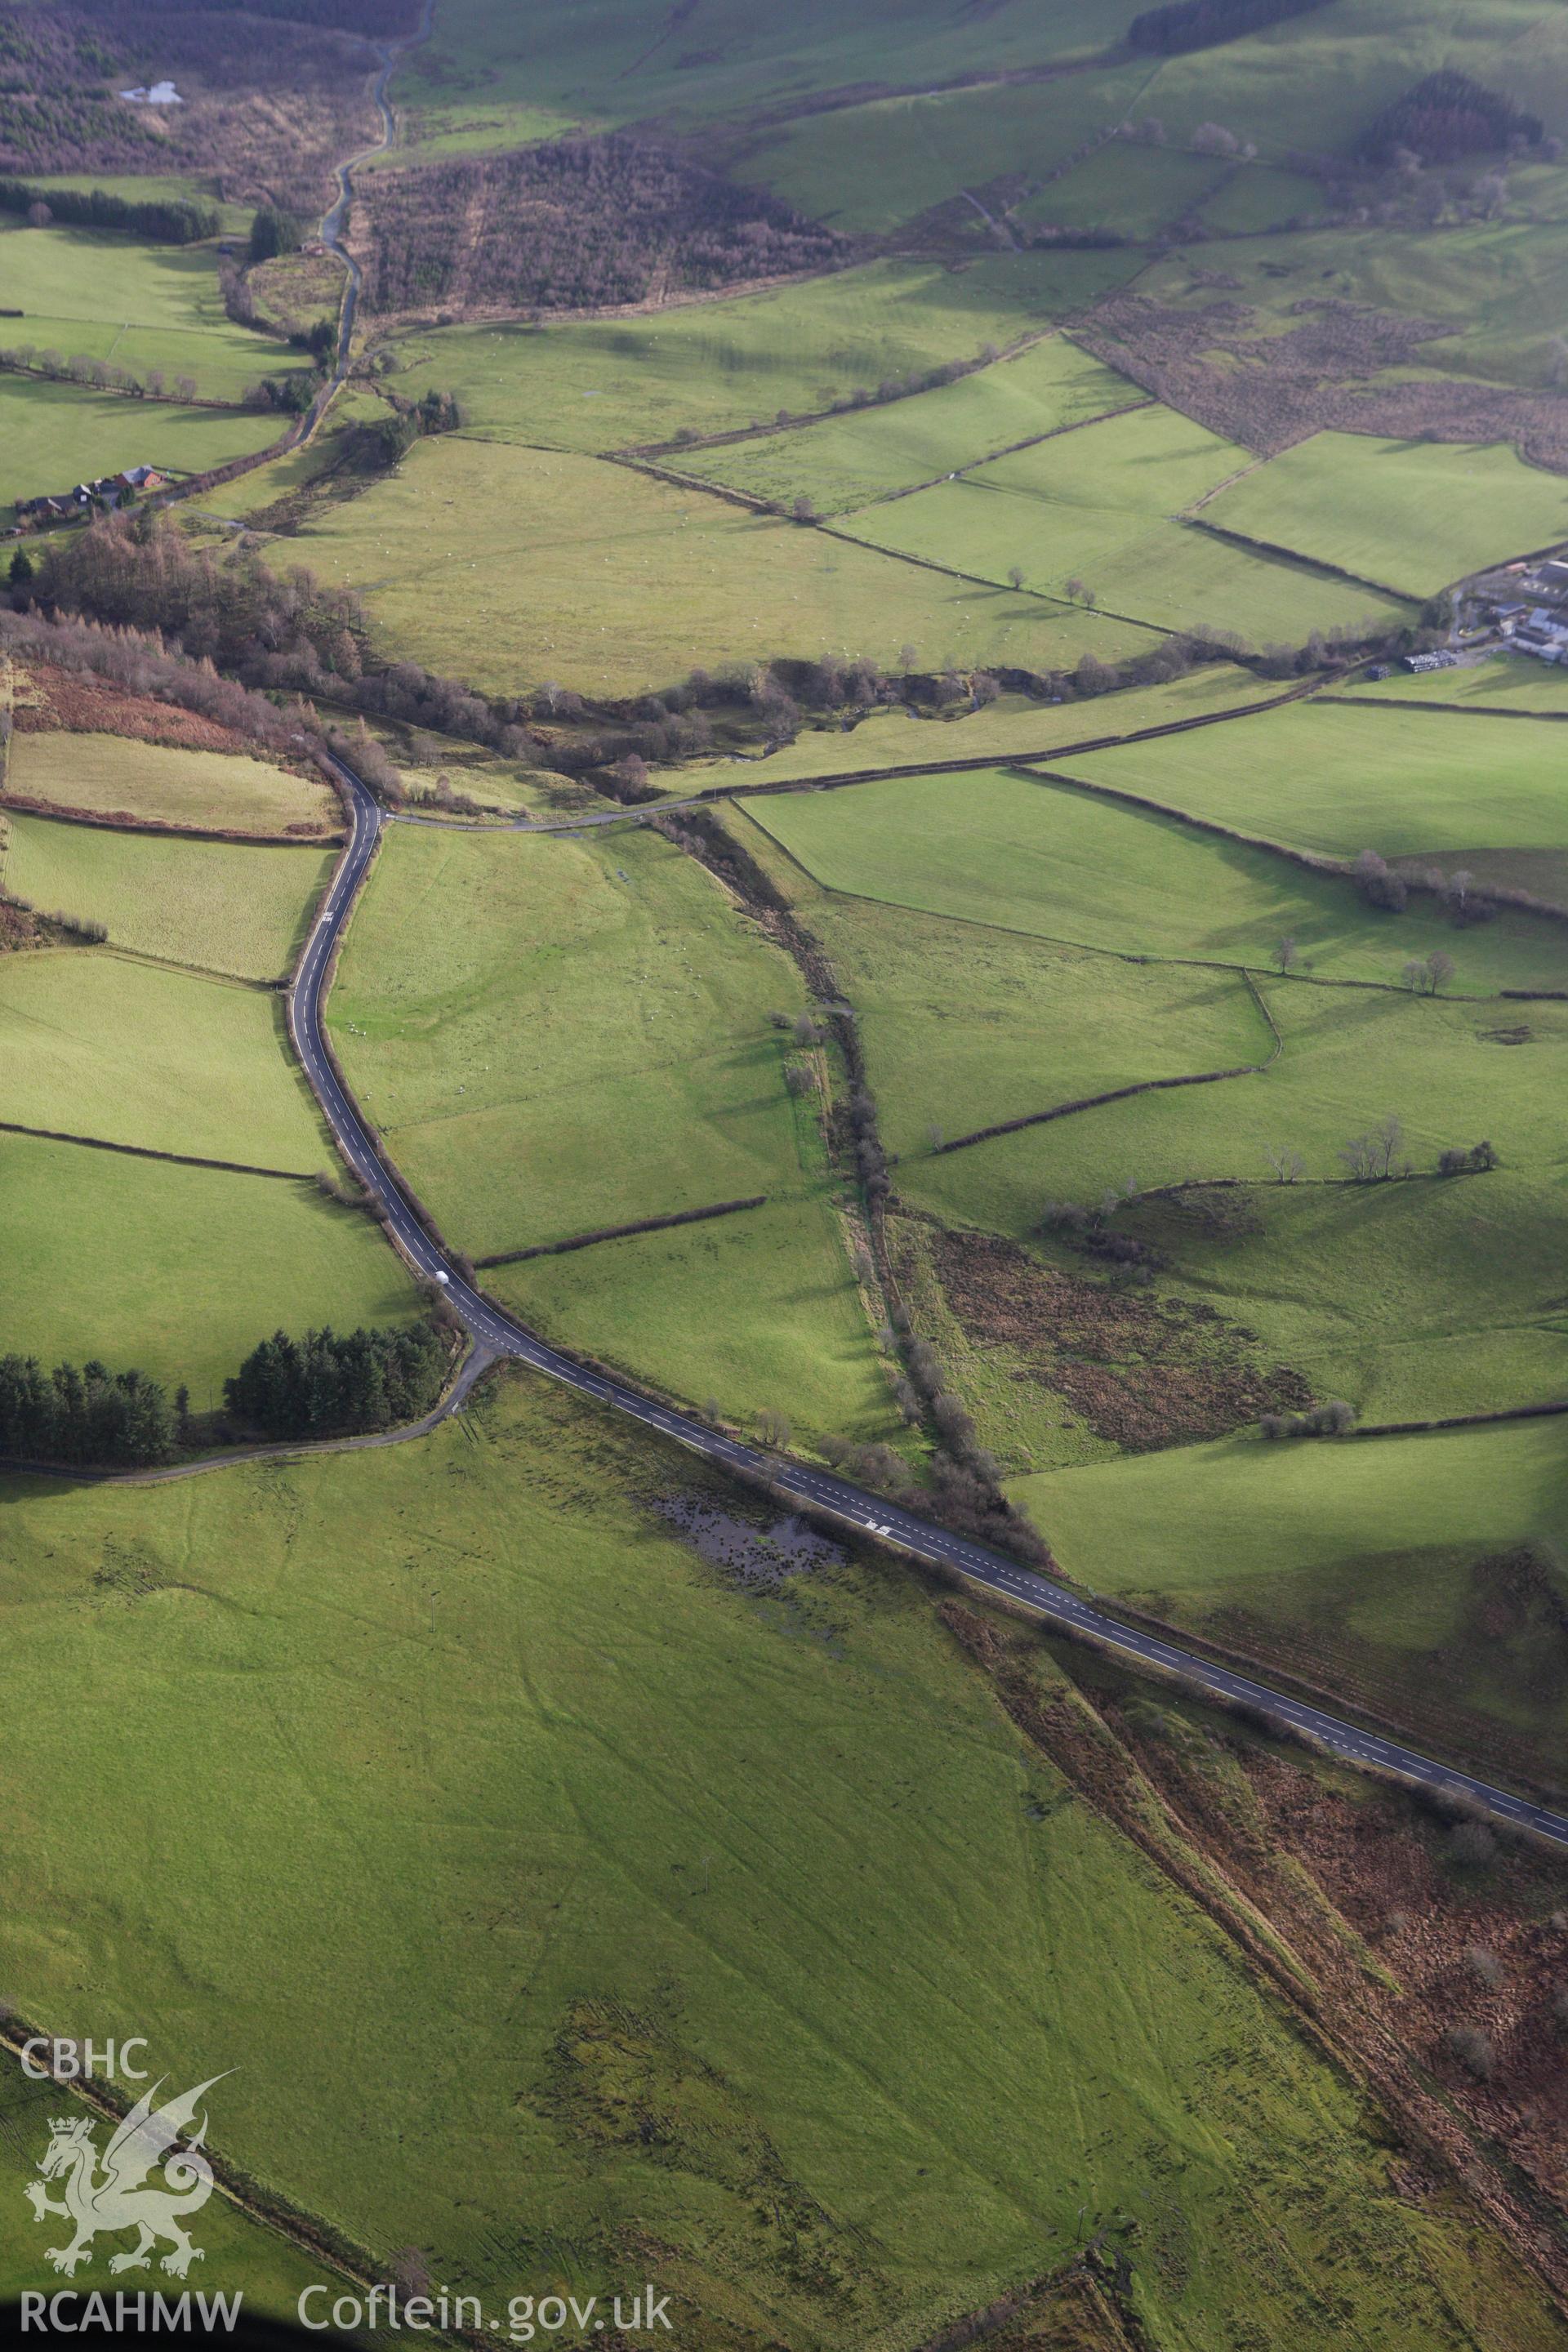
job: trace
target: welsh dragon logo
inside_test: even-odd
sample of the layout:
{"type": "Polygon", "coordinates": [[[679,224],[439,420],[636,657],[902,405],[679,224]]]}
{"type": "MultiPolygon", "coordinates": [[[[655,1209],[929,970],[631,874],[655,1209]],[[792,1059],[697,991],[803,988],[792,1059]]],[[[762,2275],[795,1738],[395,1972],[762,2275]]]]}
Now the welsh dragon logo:
{"type": "Polygon", "coordinates": [[[203,2251],[193,2244],[183,2224],[205,2203],[214,2187],[211,2166],[202,2150],[207,2126],[205,2116],[194,2135],[185,2131],[219,2075],[155,2109],[162,2077],[119,2124],[100,2158],[92,2118],[80,2114],[51,2118],[49,2143],[37,2168],[44,2180],[63,2179],[63,2201],[49,2199],[41,2181],[29,2182],[25,2189],[37,2221],[58,2214],[75,2225],[70,2243],[46,2250],[48,2262],[68,2276],[91,2260],[92,2240],[100,2233],[139,2232],[136,2245],[111,2257],[108,2268],[112,2274],[148,2266],[158,2241],[167,2241],[173,2249],[162,2261],[162,2270],[182,2279],[203,2251]],[[164,2186],[147,2185],[149,2175],[161,2168],[164,2186]]]}

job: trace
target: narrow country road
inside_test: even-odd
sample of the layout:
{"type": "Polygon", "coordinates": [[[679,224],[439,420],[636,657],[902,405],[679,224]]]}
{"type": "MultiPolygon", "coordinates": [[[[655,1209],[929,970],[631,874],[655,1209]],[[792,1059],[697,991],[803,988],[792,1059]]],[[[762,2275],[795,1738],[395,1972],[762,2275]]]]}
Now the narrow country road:
{"type": "MultiPolygon", "coordinates": [[[[1473,1798],[1505,1821],[1568,1846],[1568,1818],[1468,1775],[1130,1625],[1057,1580],[1024,1567],[1003,1552],[957,1535],[824,1471],[755,1449],[558,1351],[479,1294],[433,1243],[393,1181],[333,1066],[321,1022],[324,989],[338,941],[379,840],[384,814],[358,776],[334,761],[353,812],[349,846],[317,915],[289,1001],[289,1028],[303,1066],[345,1158],[384,1216],[411,1265],[426,1280],[440,1283],[472,1338],[480,1366],[500,1358],[513,1359],[685,1445],[722,1467],[765,1477],[775,1491],[1018,1603],[1066,1633],[1090,1637],[1131,1663],[1173,1670],[1224,1701],[1247,1703],[1318,1738],[1330,1752],[1352,1764],[1385,1769],[1420,1785],[1473,1798]]],[[[453,1410],[475,1375],[471,1365],[447,1410],[453,1410]]]]}
{"type": "Polygon", "coordinates": [[[321,224],[321,240],[343,266],[346,279],[342,308],[335,373],[319,396],[311,414],[311,430],[346,379],[352,357],[352,345],[362,284],[362,271],[342,240],[353,199],[352,173],[355,166],[390,149],[395,135],[395,119],[388,94],[392,75],[402,58],[430,37],[436,0],[425,0],[415,32],[400,39],[373,44],[380,63],[370,94],[381,119],[381,133],[375,142],[338,164],[334,170],[338,194],[321,224]]]}

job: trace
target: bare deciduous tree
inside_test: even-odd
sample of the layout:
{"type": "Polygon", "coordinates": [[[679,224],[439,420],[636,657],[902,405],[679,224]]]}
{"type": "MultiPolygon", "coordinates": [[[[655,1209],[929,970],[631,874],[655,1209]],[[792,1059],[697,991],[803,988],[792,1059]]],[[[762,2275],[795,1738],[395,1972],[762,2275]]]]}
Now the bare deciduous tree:
{"type": "Polygon", "coordinates": [[[1376,1126],[1352,1139],[1337,1153],[1353,1182],[1384,1181],[1395,1174],[1407,1171],[1398,1159],[1404,1140],[1402,1123],[1396,1114],[1387,1114],[1376,1126]]]}
{"type": "Polygon", "coordinates": [[[1285,1184],[1296,1183],[1305,1175],[1307,1162],[1302,1152],[1294,1146],[1271,1146],[1267,1148],[1266,1157],[1277,1181],[1285,1184]]]}

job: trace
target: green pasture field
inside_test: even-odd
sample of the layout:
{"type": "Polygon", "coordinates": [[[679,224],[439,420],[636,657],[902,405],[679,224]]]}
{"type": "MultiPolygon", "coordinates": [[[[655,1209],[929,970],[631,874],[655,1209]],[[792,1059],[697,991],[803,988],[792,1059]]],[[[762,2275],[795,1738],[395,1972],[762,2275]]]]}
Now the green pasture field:
{"type": "Polygon", "coordinates": [[[260,981],[286,976],[332,868],[333,857],[319,849],[236,845],[105,830],[13,813],[5,819],[11,839],[2,869],[5,888],[39,908],[105,923],[111,945],[171,961],[260,981]]]}
{"type": "Polygon", "coordinates": [[[1054,178],[1017,207],[1013,218],[1032,227],[1048,225],[1075,228],[1093,227],[1138,240],[1199,210],[1205,196],[1229,175],[1229,167],[1213,158],[1112,138],[1059,178],[1054,178]]]}
{"type": "Polygon", "coordinates": [[[22,498],[68,492],[76,483],[145,463],[176,473],[195,474],[259,448],[280,436],[279,417],[142,400],[13,373],[0,374],[0,425],[4,426],[5,456],[0,469],[0,503],[8,508],[22,498]]]}
{"type": "Polygon", "coordinates": [[[1427,596],[1473,570],[1568,538],[1568,481],[1523,462],[1511,447],[1398,442],[1352,434],[1320,433],[1258,467],[1208,502],[1203,519],[1219,528],[1336,566],[1408,595],[1427,596]]]}
{"type": "Polygon", "coordinates": [[[1090,782],[1134,791],[1193,814],[1305,848],[1351,856],[1369,845],[1389,858],[1436,856],[1449,869],[1473,849],[1556,852],[1565,841],[1561,745],[1552,726],[1409,707],[1366,709],[1358,698],[1294,704],[1193,734],[1073,757],[1064,764],[1090,782]]]}
{"type": "Polygon", "coordinates": [[[1041,183],[1098,132],[1109,130],[1136,109],[1151,76],[1148,59],[1050,80],[945,89],[877,100],[859,106],[808,114],[740,148],[733,168],[741,179],[767,187],[803,212],[842,232],[884,235],[937,206],[957,202],[982,239],[987,235],[983,219],[963,202],[963,191],[983,191],[1005,174],[1041,183]]]}
{"type": "Polygon", "coordinates": [[[794,1449],[804,1452],[832,1433],[864,1442],[895,1443],[902,1433],[890,1395],[889,1369],[879,1350],[849,1273],[843,1223],[829,1199],[787,1198],[700,1226],[654,1233],[486,1272],[485,1285],[542,1334],[700,1406],[715,1401],[725,1416],[748,1426],[760,1409],[782,1411],[792,1425],[794,1449]]]}
{"type": "Polygon", "coordinates": [[[354,1087],[405,1172],[457,1244],[477,1255],[572,1237],[583,1232],[757,1193],[800,1191],[803,1180],[797,1112],[784,1088],[783,1041],[769,1021],[774,1008],[795,1015],[805,1000],[795,968],[748,931],[711,877],[656,834],[630,831],[605,842],[398,829],[384,847],[345,947],[331,1011],[334,1037],[354,1087]]]}
{"type": "Polygon", "coordinates": [[[864,768],[911,768],[936,761],[990,757],[999,760],[1046,756],[1071,743],[1083,743],[1217,712],[1267,698],[1272,690],[1248,672],[1230,664],[1214,664],[1165,685],[1049,703],[1012,693],[954,719],[912,720],[902,711],[879,711],[852,727],[805,728],[794,742],[761,758],[694,762],[682,775],[695,784],[719,783],[736,772],[735,792],[745,793],[755,783],[828,777],[864,768]]]}
{"type": "Polygon", "coordinates": [[[489,322],[409,335],[395,346],[407,364],[391,384],[414,397],[431,385],[458,393],[473,435],[596,452],[670,440],[681,430],[702,434],[770,425],[781,410],[808,415],[912,373],[977,356],[987,343],[1005,346],[1079,310],[1130,273],[1136,256],[1080,252],[988,254],[961,264],[889,257],[740,298],[680,304],[648,315],[611,320],[489,322]]]}
{"type": "Polygon", "coordinates": [[[22,309],[22,318],[4,320],[0,341],[113,360],[140,374],[156,366],[170,379],[188,373],[204,397],[237,400],[247,383],[282,365],[300,364],[298,355],[230,321],[224,311],[214,248],[146,244],[119,234],[61,226],[34,229],[15,215],[0,215],[0,264],[8,304],[22,309]]]}
{"type": "Polygon", "coordinates": [[[1058,337],[1050,337],[954,384],[848,416],[741,444],[670,458],[671,466],[760,499],[788,504],[805,494],[824,512],[838,512],[933,480],[1029,438],[1061,431],[1135,404],[1143,397],[1136,386],[1058,337]]]}
{"type": "MultiPolygon", "coordinates": [[[[1198,968],[1131,964],[1115,958],[1050,947],[1016,936],[823,895],[805,907],[805,920],[830,954],[839,988],[857,1011],[885,1145],[913,1163],[927,1153],[932,1127],[945,1139],[1142,1079],[1267,1060],[1274,1042],[1240,975],[1198,968]]],[[[952,1163],[961,1187],[963,1154],[952,1163]]]]}
{"type": "Polygon", "coordinates": [[[1118,0],[1108,9],[1086,0],[1058,0],[1045,24],[1002,9],[986,17],[957,16],[940,0],[872,0],[850,12],[824,0],[804,0],[785,19],[761,16],[744,0],[711,0],[702,12],[700,47],[686,47],[658,0],[625,0],[618,6],[583,6],[558,0],[521,14],[495,12],[481,0],[453,0],[435,26],[431,41],[399,68],[398,97],[416,123],[500,108],[561,109],[589,129],[642,118],[728,117],[850,86],[910,85],[1095,54],[1115,40],[1136,10],[1131,0],[1118,0]]]}
{"type": "Polygon", "coordinates": [[[778,656],[865,655],[891,667],[908,644],[927,667],[1005,662],[1034,669],[1073,666],[1087,649],[1110,660],[1152,642],[1145,632],[1001,589],[979,588],[777,518],[754,515],[699,488],[673,486],[596,459],[441,437],[416,443],[395,474],[351,502],[311,516],[289,548],[325,577],[363,591],[386,647],[500,693],[555,677],[581,690],[624,694],[657,689],[702,667],[778,656]]]}
{"type": "Polygon", "coordinates": [[[1382,593],[1337,579],[1293,560],[1227,544],[1174,519],[1248,462],[1246,453],[1162,406],[1104,420],[973,469],[963,477],[841,519],[838,528],[865,542],[1001,583],[1016,568],[1029,589],[1061,597],[1071,581],[1080,580],[1107,612],[1179,630],[1205,624],[1233,628],[1250,642],[1302,642],[1314,627],[1389,627],[1414,617],[1410,607],[1382,593]]]}
{"type": "Polygon", "coordinates": [[[1215,193],[1200,207],[1205,227],[1215,236],[1248,235],[1276,227],[1291,219],[1310,218],[1321,210],[1324,200],[1319,183],[1302,174],[1257,163],[1230,172],[1215,193]]]}
{"type": "MultiPolygon", "coordinates": [[[[1379,110],[1429,72],[1453,67],[1494,88],[1515,44],[1542,22],[1533,0],[1488,0],[1471,8],[1459,0],[1341,0],[1330,15],[1309,14],[1283,21],[1247,38],[1164,59],[1129,110],[1159,118],[1173,139],[1185,138],[1205,122],[1218,121],[1258,143],[1266,161],[1299,151],[1351,153],[1379,110]]],[[[1542,111],[1542,95],[1521,92],[1526,103],[1542,111]]],[[[1548,129],[1568,131],[1567,117],[1549,122],[1548,129]]]]}
{"type": "Polygon", "coordinates": [[[337,799],[320,780],[291,773],[264,760],[157,744],[95,732],[16,733],[10,743],[5,778],[5,792],[71,808],[130,814],[163,824],[219,827],[264,834],[285,834],[293,825],[325,831],[342,824],[337,799]]]}
{"type": "MultiPolygon", "coordinates": [[[[877,782],[829,793],[777,796],[749,803],[748,814],[826,888],[1058,941],[1140,955],[1267,967],[1281,937],[1291,936],[1319,978],[1399,984],[1404,963],[1439,948],[1454,956],[1458,992],[1484,995],[1501,986],[1552,986],[1561,979],[1564,949],[1561,932],[1545,919],[1510,914],[1459,935],[1419,897],[1398,918],[1367,908],[1349,883],[1314,875],[1267,852],[1223,842],[1170,818],[1106,802],[1062,784],[999,771],[877,782]]],[[[1201,736],[1237,733],[1247,721],[1201,736]]]]}
{"type": "Polygon", "coordinates": [[[1568,673],[1559,667],[1521,654],[1497,653],[1467,667],[1437,672],[1413,674],[1398,669],[1384,679],[1360,679],[1345,690],[1356,699],[1473,706],[1479,708],[1568,717],[1568,673]]]}
{"type": "Polygon", "coordinates": [[[281,1003],[262,992],[131,961],[108,952],[68,950],[0,958],[0,1035],[5,1039],[6,1118],[22,1125],[184,1154],[288,1170],[308,1176],[331,1162],[331,1148],[312,1098],[289,1055],[281,1003]]]}
{"type": "MultiPolygon", "coordinates": [[[[1089,581],[1103,607],[1180,632],[1224,628],[1254,651],[1302,647],[1314,633],[1347,632],[1356,638],[1384,635],[1410,625],[1418,616],[1415,604],[1344,580],[1299,559],[1225,541],[1185,521],[1161,520],[1143,535],[1116,547],[1104,561],[1095,562],[1089,581]]],[[[1016,522],[1026,532],[1033,518],[1020,514],[1016,522]]]]}
{"type": "Polygon", "coordinates": [[[328,1323],[339,1329],[412,1320],[422,1309],[401,1263],[370,1219],[326,1200],[312,1182],[237,1175],[147,1160],[81,1146],[0,1134],[0,1174],[5,1203],[3,1248],[5,1303],[0,1351],[35,1354],[46,1364],[98,1358],[114,1368],[138,1366],[173,1390],[185,1382],[197,1411],[222,1406],[222,1385],[259,1339],[280,1327],[296,1332],[328,1323]]]}
{"type": "Polygon", "coordinates": [[[1489,1637],[1478,1624],[1472,1563],[1531,1540],[1560,1549],[1568,1527],[1560,1423],[1543,1421],[1384,1440],[1268,1445],[1253,1435],[1023,1479],[1013,1489],[1048,1534],[1062,1567],[1087,1584],[1183,1623],[1204,1625],[1223,1611],[1229,1637],[1359,1698],[1376,1712],[1408,1711],[1432,1694],[1441,1702],[1447,1738],[1500,1768],[1500,1733],[1529,1741],[1528,1763],[1560,1782],[1563,1763],[1558,1664],[1489,1637]]]}
{"type": "MultiPolygon", "coordinates": [[[[1556,2352],[1563,2332],[1465,2210],[1403,2200],[1390,2181],[1384,2125],[1250,1977],[1232,1941],[1021,1740],[904,1570],[858,1559],[748,1593],[677,1538],[652,1506],[671,1496],[750,1511],[687,1456],[514,1375],[487,1406],[425,1443],[115,1493],[14,1486],[0,1593],[16,1673],[0,1738],[12,1826],[0,1852],[0,1955],[12,2000],[60,2032],[147,2035],[151,2063],[185,2082],[237,2068],[213,2096],[213,2142],[254,2177],[363,2242],[379,2268],[405,2244],[501,2318],[509,2294],[631,2289],[626,2245],[654,2245],[674,2321],[688,2337],[891,2352],[1068,2255],[1083,2218],[1140,2217],[1131,2293],[1142,2332],[1161,2347],[1234,2344],[1238,2316],[1267,2340],[1402,2352],[1556,2352]]],[[[1044,1703],[1076,1704],[1039,1651],[1044,1703]]]]}
{"type": "MultiPolygon", "coordinates": [[[[1255,1230],[1212,1229],[1199,1207],[1156,1200],[1120,1213],[1118,1223],[1169,1256],[1161,1289],[1200,1299],[1258,1333],[1268,1351],[1310,1379],[1318,1393],[1346,1396],[1367,1419],[1426,1418],[1555,1399],[1568,1392],[1568,1328],[1559,1281],[1568,1220],[1560,1175],[1560,1103],[1568,1055],[1568,1020],[1556,1006],[1491,1008],[1274,982],[1264,992],[1285,1040],[1281,1055],[1259,1076],[1137,1097],[942,1157],[910,1159],[900,1171],[900,1192],[943,1218],[1030,1238],[1048,1202],[1098,1202],[1107,1192],[1215,1178],[1243,1181],[1255,1230]],[[1416,1181],[1347,1187],[1339,1149],[1392,1112],[1404,1125],[1401,1156],[1423,1173],[1416,1181]],[[1502,1167],[1484,1179],[1428,1180],[1442,1149],[1485,1138],[1495,1143],[1502,1167]],[[1304,1181],[1288,1188],[1271,1181],[1270,1148],[1293,1148],[1303,1155],[1304,1181]]],[[[1066,1010],[1046,1000],[1042,1027],[1066,1010]]]]}

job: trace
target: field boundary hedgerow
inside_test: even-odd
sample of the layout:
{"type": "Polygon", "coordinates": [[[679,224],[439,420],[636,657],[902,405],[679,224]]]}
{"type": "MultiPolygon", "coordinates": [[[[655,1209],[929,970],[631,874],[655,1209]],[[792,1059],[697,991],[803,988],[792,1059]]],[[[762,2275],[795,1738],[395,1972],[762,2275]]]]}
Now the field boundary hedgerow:
{"type": "Polygon", "coordinates": [[[0,1118],[0,1131],[166,1163],[304,1183],[313,1181],[310,1172],[176,1152],[167,1150],[134,1145],[72,1132],[37,1128],[0,1118]]]}
{"type": "Polygon", "coordinates": [[[100,830],[163,835],[248,846],[327,849],[346,837],[337,827],[320,833],[252,833],[247,831],[143,817],[129,811],[94,811],[50,802],[35,795],[0,791],[0,813],[10,811],[100,830]]]}
{"type": "Polygon", "coordinates": [[[767,1195],[760,1194],[594,1230],[562,1240],[486,1255],[473,1261],[477,1267],[485,1269],[521,1263],[543,1256],[566,1255],[609,1241],[715,1220],[766,1205],[767,1195]]]}
{"type": "Polygon", "coordinates": [[[1021,1115],[931,1146],[929,1157],[943,1156],[1005,1136],[1150,1092],[1208,1085],[1251,1075],[1261,1075],[1268,1066],[1247,1064],[1205,1072],[1138,1081],[1098,1095],[1069,1100],[1037,1112],[1021,1115]]]}
{"type": "MultiPolygon", "coordinates": [[[[1120,948],[1001,922],[989,918],[942,909],[940,920],[1136,965],[1225,971],[1251,982],[1263,966],[1214,957],[1180,956],[1149,950],[1120,948]]],[[[930,916],[933,910],[905,900],[880,897],[824,880],[750,807],[743,812],[775,848],[816,888],[829,897],[864,905],[930,916]]],[[[1409,988],[1404,982],[1328,976],[1299,969],[1266,976],[1313,987],[1409,995],[1409,988]]],[[[1527,1001],[1557,997],[1568,992],[1498,989],[1455,1000],[1479,1004],[1510,999],[1527,1001]]],[[[1284,846],[1233,834],[1242,845],[1266,850],[1278,847],[1281,856],[1310,866],[1315,854],[1293,851],[1284,846]]],[[[1352,883],[1351,864],[1327,861],[1318,869],[1326,878],[1352,883]]],[[[1568,911],[1539,901],[1525,909],[1568,922],[1568,911]]],[[[1146,802],[1152,812],[1203,826],[1205,820],[1184,818],[1184,812],[1146,802]]],[[[1083,785],[1080,779],[1050,776],[1045,781],[1073,785],[1090,792],[1103,788],[1083,785]]],[[[1007,764],[993,761],[984,764],[1000,771],[1007,764]]],[[[1117,796],[1136,801],[1139,796],[1118,793],[1117,796]]],[[[1497,891],[1499,903],[1513,903],[1497,891]]],[[[1229,829],[1215,825],[1210,828],[1226,835],[1229,829]]]]}
{"type": "MultiPolygon", "coordinates": [[[[865,549],[868,545],[894,561],[973,586],[995,592],[1005,584],[987,575],[972,573],[904,550],[886,547],[836,528],[829,520],[820,520],[798,527],[814,530],[846,545],[865,549]]],[[[1149,620],[1099,605],[1095,614],[1165,640],[1182,634],[1149,620]]],[[[1057,595],[1026,585],[1010,592],[1075,614],[1079,608],[1067,595],[1057,595]]],[[[770,507],[760,510],[772,513],[770,507]]]]}
{"type": "Polygon", "coordinates": [[[1471,702],[1464,703],[1428,698],[1344,695],[1324,689],[1318,698],[1327,705],[1363,710],[1372,709],[1419,713],[1434,710],[1458,715],[1535,720],[1560,724],[1568,719],[1568,709],[1559,711],[1471,702]]]}
{"type": "MultiPolygon", "coordinates": [[[[1260,539],[1212,522],[1194,511],[1176,518],[1184,527],[1198,530],[1220,541],[1233,543],[1246,551],[1282,559],[1302,568],[1321,572],[1418,609],[1426,600],[1407,590],[1361,574],[1321,557],[1307,555],[1282,543],[1260,539]]],[[[1242,468],[1242,474],[1257,471],[1258,467],[1242,468]]],[[[1230,485],[1220,484],[1213,495],[1230,485]]]]}
{"type": "MultiPolygon", "coordinates": [[[[1310,679],[1259,700],[1117,735],[1106,735],[1051,748],[1039,753],[981,754],[956,760],[900,764],[800,778],[764,779],[754,784],[732,783],[706,787],[688,799],[664,806],[694,806],[718,800],[830,790],[862,783],[935,774],[968,772],[1008,767],[1022,769],[1034,777],[1047,761],[1083,757],[1106,750],[1127,747],[1268,712],[1317,694],[1316,683],[1310,679]]],[[[963,725],[963,719],[924,723],[963,725]]],[[[583,821],[563,818],[561,826],[583,821]]],[[[1172,808],[1166,813],[1180,815],[1185,813],[1172,808]]]]}

